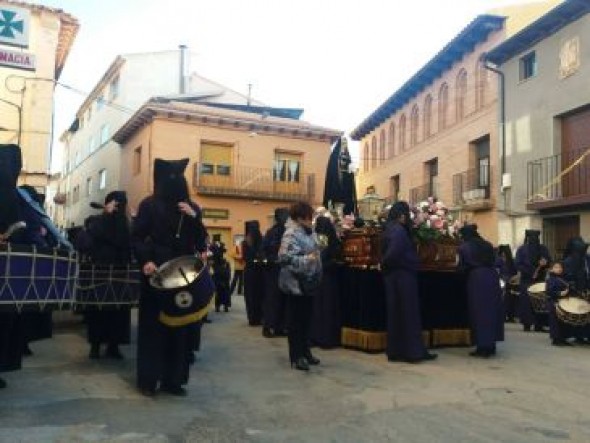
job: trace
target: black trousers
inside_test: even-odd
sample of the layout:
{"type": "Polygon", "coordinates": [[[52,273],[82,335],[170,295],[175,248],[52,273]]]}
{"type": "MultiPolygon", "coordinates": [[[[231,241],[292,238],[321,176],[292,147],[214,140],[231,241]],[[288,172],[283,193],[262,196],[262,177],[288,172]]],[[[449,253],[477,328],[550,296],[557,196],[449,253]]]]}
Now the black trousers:
{"type": "Polygon", "coordinates": [[[242,270],[235,270],[234,273],[230,288],[230,295],[233,294],[234,290],[238,287],[238,294],[241,295],[243,294],[244,280],[244,271],[242,270]]]}
{"type": "Polygon", "coordinates": [[[289,356],[292,363],[300,358],[310,356],[309,341],[310,330],[313,311],[313,297],[302,295],[288,295],[287,301],[288,307],[288,334],[289,356]]]}

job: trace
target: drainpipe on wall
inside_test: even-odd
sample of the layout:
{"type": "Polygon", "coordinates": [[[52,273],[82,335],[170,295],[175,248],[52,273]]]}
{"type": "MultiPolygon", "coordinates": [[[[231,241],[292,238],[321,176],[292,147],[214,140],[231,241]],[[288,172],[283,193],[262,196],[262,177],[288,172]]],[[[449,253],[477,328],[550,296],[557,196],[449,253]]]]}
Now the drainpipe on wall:
{"type": "Polygon", "coordinates": [[[501,136],[501,177],[503,177],[506,172],[506,139],[505,104],[505,76],[503,72],[485,62],[484,64],[484,68],[495,73],[499,76],[500,82],[500,114],[501,136]]]}
{"type": "Polygon", "coordinates": [[[185,94],[187,89],[188,67],[188,59],[187,46],[182,44],[183,45],[179,45],[180,56],[179,75],[179,94],[185,94]]]}

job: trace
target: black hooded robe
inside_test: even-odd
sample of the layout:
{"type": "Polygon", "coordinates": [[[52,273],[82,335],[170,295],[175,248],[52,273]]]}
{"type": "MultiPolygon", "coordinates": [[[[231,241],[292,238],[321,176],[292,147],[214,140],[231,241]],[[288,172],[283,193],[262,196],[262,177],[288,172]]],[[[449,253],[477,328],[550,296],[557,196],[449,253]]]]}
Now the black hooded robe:
{"type": "MultiPolygon", "coordinates": [[[[141,202],[133,225],[132,240],[140,267],[150,261],[159,266],[169,260],[185,255],[192,255],[206,250],[206,230],[203,224],[200,209],[196,204],[188,200],[188,191],[183,172],[188,161],[164,161],[156,159],[154,170],[155,193],[141,202]],[[181,216],[176,204],[183,201],[188,202],[196,213],[196,217],[181,216]]],[[[143,277],[138,316],[137,371],[137,385],[140,390],[156,390],[158,383],[172,387],[178,387],[188,382],[190,358],[194,347],[196,326],[192,325],[173,327],[166,326],[159,321],[160,306],[158,302],[158,292],[150,286],[147,277],[143,277]]]]}

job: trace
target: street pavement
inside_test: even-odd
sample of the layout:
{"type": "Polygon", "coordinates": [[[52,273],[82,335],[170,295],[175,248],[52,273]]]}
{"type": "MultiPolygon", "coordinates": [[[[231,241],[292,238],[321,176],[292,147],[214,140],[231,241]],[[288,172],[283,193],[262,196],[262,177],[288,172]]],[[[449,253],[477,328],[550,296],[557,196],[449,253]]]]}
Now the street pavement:
{"type": "Polygon", "coordinates": [[[233,297],[234,307],[230,313],[211,313],[212,322],[203,329],[203,347],[191,372],[188,397],[179,398],[159,393],[154,399],[141,396],[134,388],[134,345],[123,348],[126,358],[123,362],[108,360],[91,361],[87,358],[88,348],[80,321],[61,322],[53,339],[33,344],[34,356],[26,358],[23,371],[3,374],[10,386],[0,392],[0,442],[350,442],[590,442],[590,346],[551,347],[546,333],[523,333],[517,325],[507,325],[507,341],[499,346],[499,357],[487,360],[469,358],[467,348],[440,348],[438,361],[414,365],[387,362],[383,354],[370,354],[344,349],[314,352],[322,361],[308,373],[292,370],[288,363],[286,338],[262,338],[260,328],[247,327],[242,297],[233,297]]]}

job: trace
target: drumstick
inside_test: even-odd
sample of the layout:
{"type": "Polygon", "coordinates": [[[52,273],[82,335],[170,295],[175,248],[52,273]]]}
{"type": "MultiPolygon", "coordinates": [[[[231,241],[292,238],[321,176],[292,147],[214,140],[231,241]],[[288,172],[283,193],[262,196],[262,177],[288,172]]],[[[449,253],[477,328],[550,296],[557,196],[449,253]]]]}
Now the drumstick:
{"type": "Polygon", "coordinates": [[[27,227],[27,224],[23,221],[19,221],[9,226],[5,233],[4,232],[3,237],[7,239],[9,238],[16,232],[27,227]]]}
{"type": "Polygon", "coordinates": [[[188,285],[190,284],[190,282],[186,274],[182,268],[178,268],[178,270],[188,285]]]}
{"type": "Polygon", "coordinates": [[[180,238],[180,234],[183,222],[184,217],[184,213],[182,213],[180,218],[175,237],[178,239],[180,238]]]}

